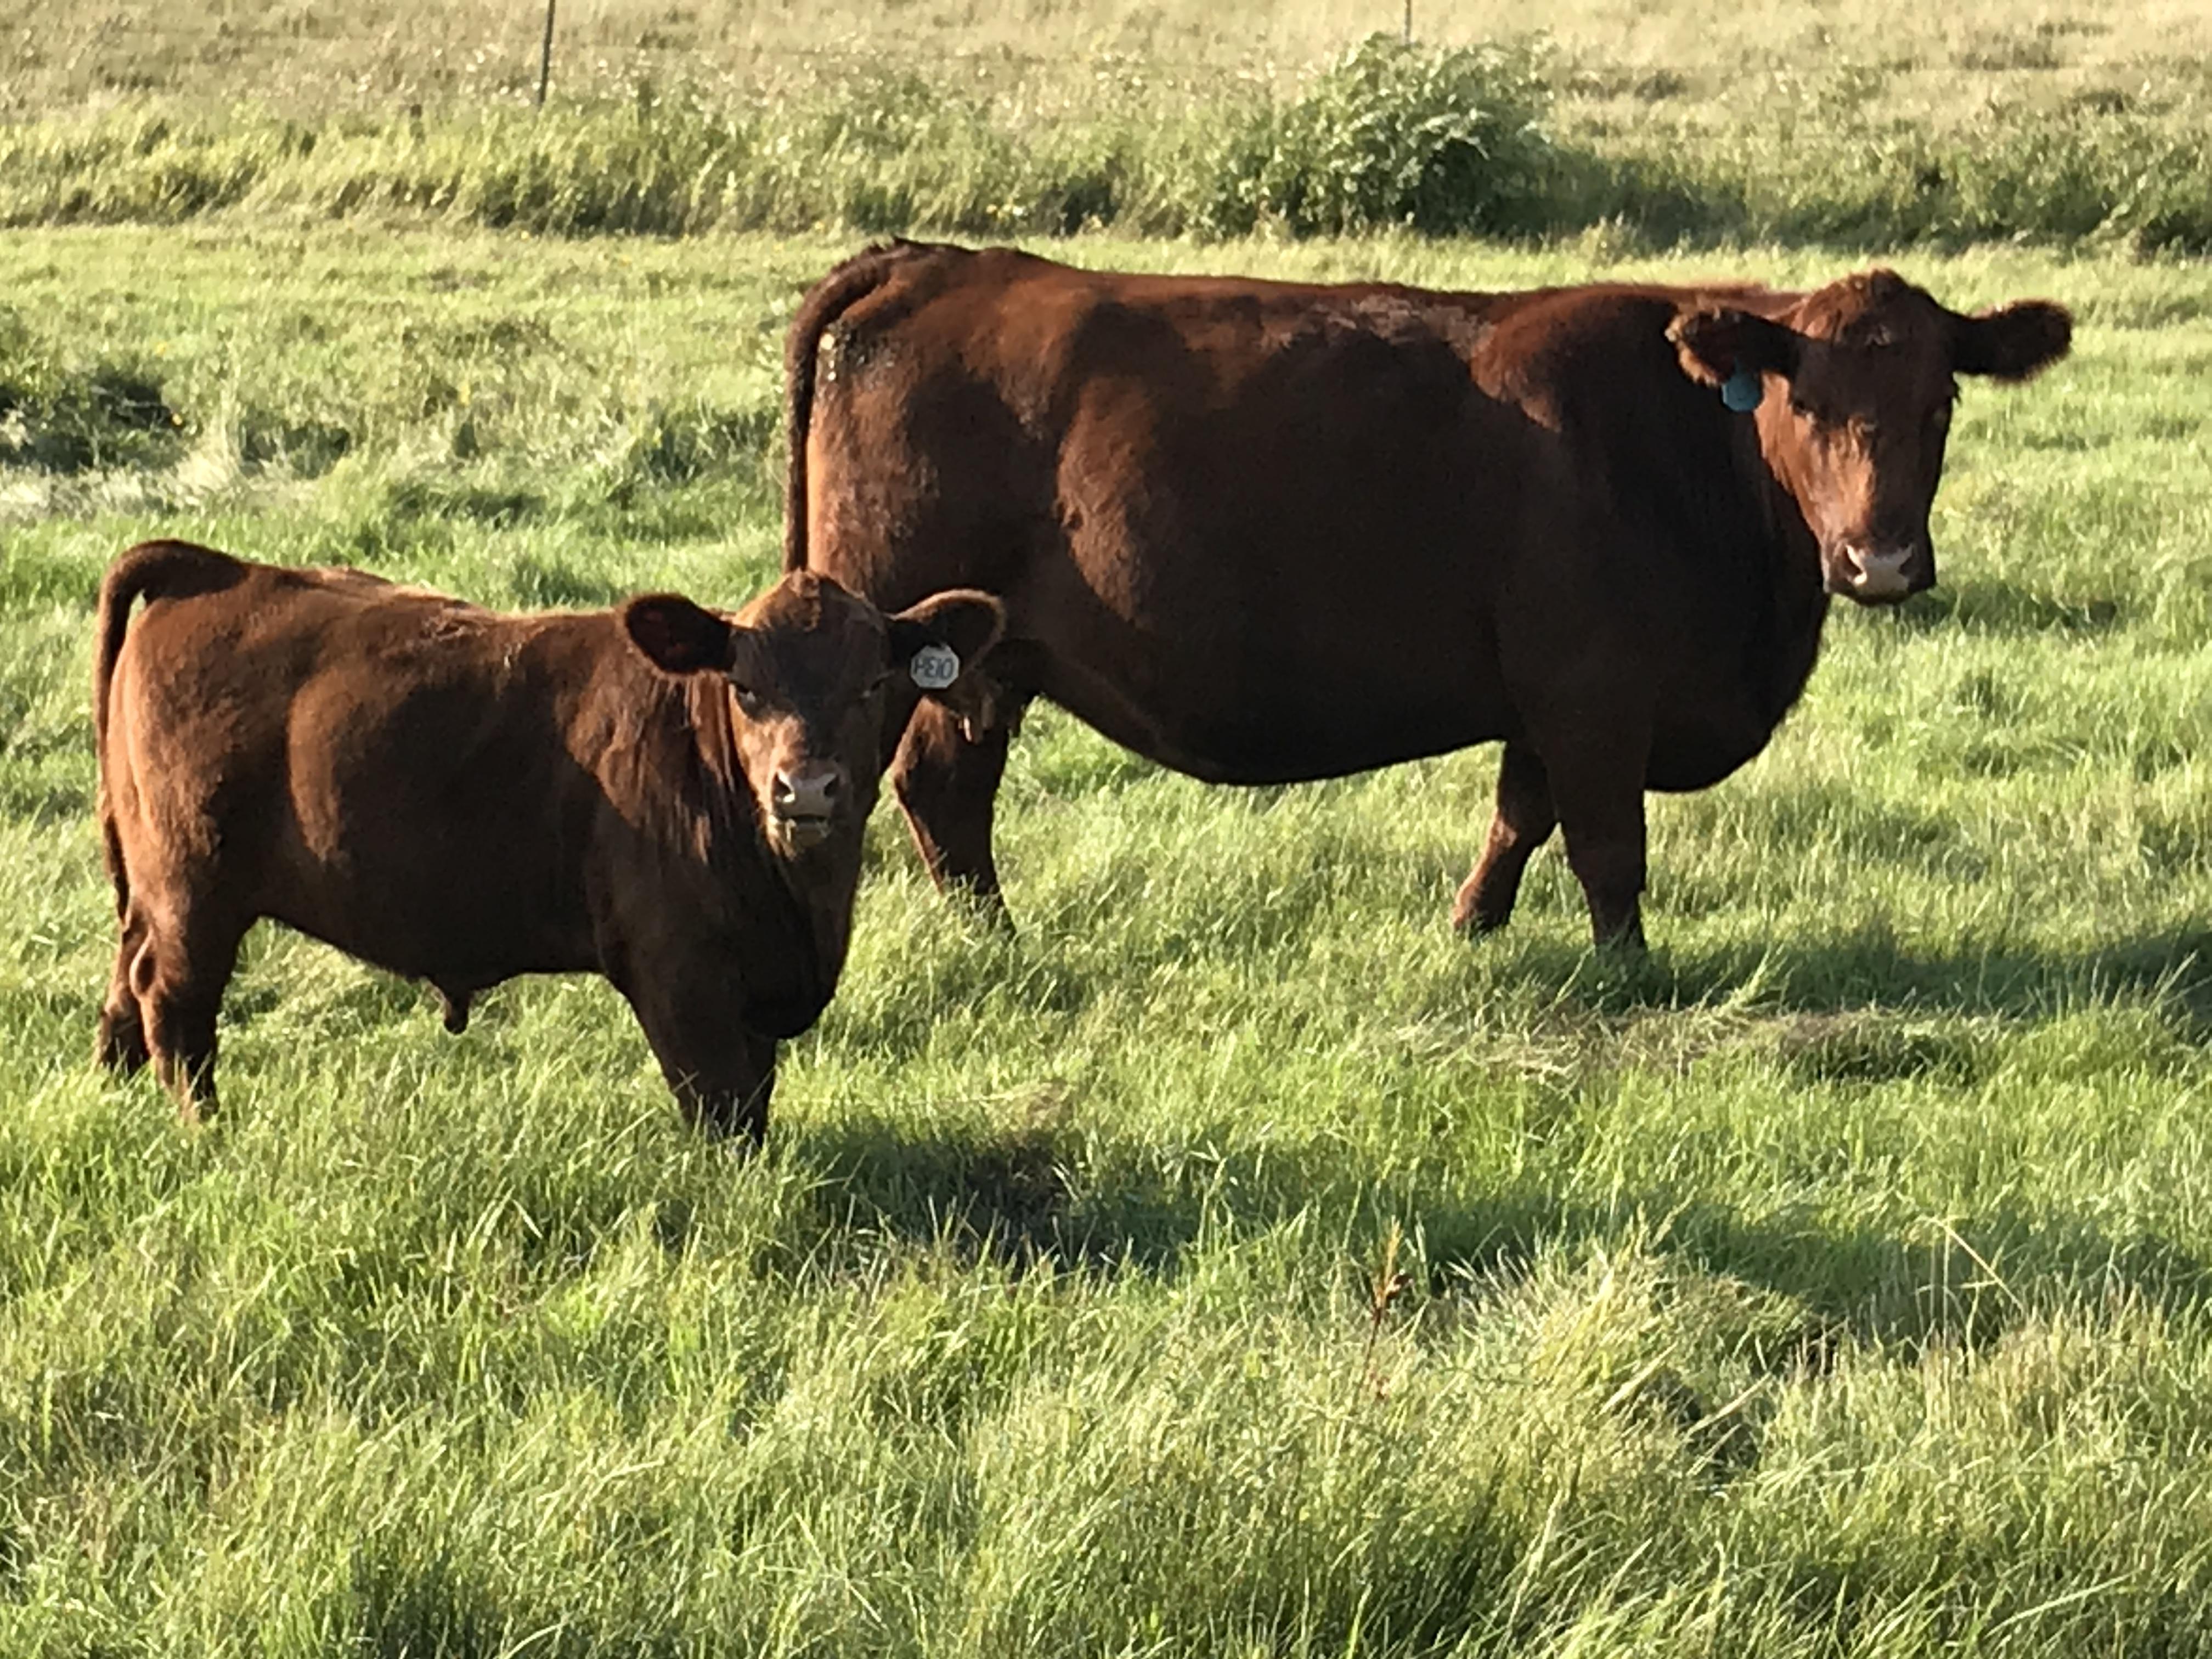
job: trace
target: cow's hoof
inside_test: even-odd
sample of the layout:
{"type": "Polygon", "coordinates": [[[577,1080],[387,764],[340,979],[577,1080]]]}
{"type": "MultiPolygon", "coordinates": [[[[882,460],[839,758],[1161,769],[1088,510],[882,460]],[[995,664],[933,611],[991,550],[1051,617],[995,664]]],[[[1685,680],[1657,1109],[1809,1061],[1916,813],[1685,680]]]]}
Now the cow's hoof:
{"type": "Polygon", "coordinates": [[[1455,902],[1451,915],[1451,925],[1455,932],[1471,938],[1495,933],[1507,925],[1512,914],[1511,906],[1486,905],[1463,890],[1455,902]]]}
{"type": "Polygon", "coordinates": [[[440,1005],[442,1026],[447,1032],[457,1036],[465,1032],[469,1023],[471,993],[465,991],[452,991],[441,987],[434,987],[440,1005]]]}
{"type": "Polygon", "coordinates": [[[100,1016],[94,1047],[95,1064],[125,1076],[135,1074],[149,1062],[150,1055],[141,1022],[135,1014],[107,1008],[100,1016]]]}
{"type": "Polygon", "coordinates": [[[1018,931],[1000,891],[995,887],[985,890],[957,881],[947,881],[940,890],[963,917],[987,932],[1010,939],[1018,936],[1018,931]]]}

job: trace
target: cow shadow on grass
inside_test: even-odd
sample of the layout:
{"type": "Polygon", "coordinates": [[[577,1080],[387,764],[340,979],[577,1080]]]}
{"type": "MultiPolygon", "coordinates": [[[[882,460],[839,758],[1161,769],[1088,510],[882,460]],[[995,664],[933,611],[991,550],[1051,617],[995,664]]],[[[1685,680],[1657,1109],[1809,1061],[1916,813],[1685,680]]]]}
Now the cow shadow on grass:
{"type": "MultiPolygon", "coordinates": [[[[927,1123],[865,1112],[801,1129],[804,1160],[821,1170],[824,1227],[851,1223],[1011,1263],[1098,1273],[1173,1276],[1210,1224],[1265,1228],[1315,1206],[1330,1216],[1419,1226],[1434,1272],[1466,1281],[1516,1270],[1543,1249],[1603,1243],[1640,1218],[1665,1218],[1664,1248],[1801,1302],[1820,1325],[1887,1344],[1993,1335],[2028,1307],[2117,1293],[2174,1308],[2212,1301],[2212,1260],[2152,1233],[2114,1234],[2090,1215],[2018,1207],[1984,1210],[1948,1233],[1931,1218],[1910,1234],[1745,1213],[1696,1194],[1651,1189],[1590,1208],[1536,1187],[1467,1198],[1439,1187],[1433,1204],[1364,1190],[1334,1144],[1193,1150],[1173,1157],[1093,1130],[1086,1142],[1066,1130],[1064,1090],[1048,1084],[1029,1099],[927,1123]]],[[[2002,1028],[2112,1002],[2153,1003],[2183,1056],[2212,1038],[2212,927],[2175,925],[2057,952],[2002,945],[1923,952],[1877,923],[1838,935],[1658,950],[1639,958],[1595,951],[1570,939],[1524,944],[1516,973],[1603,1022],[1680,1009],[1727,1006],[1773,1018],[1776,1057],[1803,1084],[1867,1085],[1916,1078],[1976,1087],[2008,1052],[2002,1028]]]]}
{"type": "MultiPolygon", "coordinates": [[[[1689,1316],[1699,1328],[1688,1350],[1660,1333],[1613,1356],[1620,1376],[1607,1405],[1674,1431],[1700,1479],[1717,1487],[1759,1466],[1769,1423],[1791,1381],[1823,1376],[1848,1356],[1879,1352],[1889,1364],[1987,1352],[2039,1320],[2084,1310],[2144,1307],[2190,1323],[2212,1302],[2212,1261],[2157,1231],[2113,1234],[2087,1213],[1997,1204],[1966,1219],[1923,1218],[1902,1226],[1844,1223],[1814,1213],[1753,1213],[1723,1200],[1649,1188],[1591,1203],[1523,1184],[1475,1196],[1444,1189],[1379,1195],[1345,1172],[1340,1147],[1321,1142],[1192,1156],[1178,1172],[1123,1147],[1076,1168],[1084,1150],[1039,1122],[918,1132],[885,1118],[863,1118],[811,1136],[799,1158],[823,1168],[814,1222],[826,1237],[855,1229],[1022,1276],[1039,1272],[1109,1283],[1137,1274],[1168,1285],[1193,1272],[1212,1239],[1254,1239],[1276,1228],[1349,1241],[1344,1250],[1289,1267],[1352,1292],[1343,1315],[1349,1330],[1370,1328],[1360,1299],[1378,1268],[1380,1243],[1393,1224],[1416,1243],[1401,1261],[1426,1293],[1427,1329],[1484,1318],[1550,1262],[1574,1275],[1600,1253],[1656,1257],[1664,1281],[1704,1275],[1735,1281],[1765,1296],[1721,1296],[1689,1316]],[[1717,1346],[1751,1373],[1703,1390],[1682,1372],[1717,1346]]],[[[1495,1379],[1500,1387],[1553,1385],[1509,1365],[1495,1379]]],[[[1674,1303],[1685,1285],[1655,1285],[1655,1310],[1674,1303]]]]}
{"type": "MultiPolygon", "coordinates": [[[[1339,1255],[1291,1268],[1351,1289],[1347,1330],[1370,1328],[1361,1301],[1391,1225],[1418,1243],[1400,1261],[1414,1271],[1435,1330],[1486,1317],[1551,1261],[1575,1274],[1600,1253],[1655,1257],[1665,1278],[1714,1275],[1768,1295],[1715,1298],[1689,1351],[1662,1334],[1613,1356],[1619,1383],[1607,1405],[1675,1432],[1699,1478],[1717,1488],[1759,1466],[1767,1427],[1791,1381],[1824,1376],[1848,1356],[1879,1352],[1892,1365],[1935,1355],[1984,1353],[2040,1319],[2082,1310],[2148,1307],[2179,1322],[2197,1320],[2212,1297],[2212,1261],[2156,1231],[2114,1235],[2087,1214],[1998,1204],[1967,1219],[1925,1218],[1902,1228],[1837,1223],[1813,1213],[1753,1213],[1723,1201],[1655,1189],[1615,1194],[1601,1204],[1559,1197],[1532,1184],[1471,1197],[1461,1193],[1374,1194],[1345,1175],[1340,1148],[1322,1144],[1197,1158],[1178,1176],[1133,1157],[1073,1169],[1078,1149],[1039,1124],[918,1133],[886,1119],[862,1119],[813,1138],[800,1158],[825,1166],[815,1221],[825,1234],[858,1228],[1020,1276],[1039,1272],[1110,1283],[1135,1274],[1168,1285],[1193,1272],[1212,1238],[1250,1239],[1278,1227],[1352,1242],[1339,1255]],[[1717,1346],[1752,1375],[1704,1391],[1675,1367],[1717,1346]]],[[[1553,1385],[1509,1364],[1495,1377],[1499,1387],[1553,1385]]],[[[1661,1283],[1655,1308],[1673,1304],[1684,1286],[1661,1283]]]]}
{"type": "MultiPolygon", "coordinates": [[[[1346,1165],[1341,1146],[1318,1135],[1304,1145],[1190,1149],[1169,1160],[1095,1134],[1081,1141],[1033,1113],[1020,1121],[920,1129],[889,1117],[863,1116],[799,1132],[800,1161],[818,1170],[815,1222],[826,1234],[859,1229],[1014,1271],[1176,1280],[1209,1237],[1255,1235],[1304,1219],[1327,1235],[1378,1241],[1393,1224],[1419,1242],[1418,1265],[1432,1295],[1479,1299],[1525,1278],[1547,1255],[1573,1260],[1629,1243],[1698,1273],[1725,1276],[1786,1298],[1802,1313],[1799,1328],[1769,1357],[1775,1367],[1821,1366],[1845,1340],[1916,1353],[1932,1346],[1982,1347],[2026,1320],[2057,1310],[2119,1301],[2179,1314],[2212,1305],[2212,1258],[2157,1231],[2114,1231],[2087,1212],[2003,1201],[1963,1218],[1922,1218],[1905,1225],[1838,1222],[1812,1209],[1754,1213],[1716,1198],[1655,1187],[1610,1194],[1602,1204],[1558,1194],[1533,1182],[1470,1196],[1440,1173],[1430,1196],[1397,1182],[1383,1194],[1346,1165]]],[[[1340,1268],[1349,1276],[1372,1269],[1347,1251],[1340,1268]]]]}
{"type": "Polygon", "coordinates": [[[1659,946],[1640,959],[1563,943],[1526,947],[1529,979],[1556,985],[1561,996],[1602,1014],[1729,1004],[1784,1014],[1836,1015],[1883,1010],[2027,1019],[2115,1000],[2154,999],[2183,1023],[2191,1041],[2212,1038],[2212,927],[2176,926],[2060,951],[1999,944],[1931,952],[1914,949],[1878,922],[1840,934],[1696,947],[1659,946]]]}

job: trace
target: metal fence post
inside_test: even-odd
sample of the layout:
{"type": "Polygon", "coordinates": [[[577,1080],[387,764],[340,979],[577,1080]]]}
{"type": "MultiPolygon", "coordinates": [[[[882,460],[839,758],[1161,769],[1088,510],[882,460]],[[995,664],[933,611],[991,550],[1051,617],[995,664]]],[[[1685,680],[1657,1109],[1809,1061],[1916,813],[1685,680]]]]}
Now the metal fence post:
{"type": "MultiPolygon", "coordinates": [[[[542,110],[546,98],[554,35],[556,0],[547,0],[544,28],[542,45],[540,69],[536,94],[536,106],[542,110]]],[[[1411,0],[1407,0],[1409,15],[1411,0]]]]}

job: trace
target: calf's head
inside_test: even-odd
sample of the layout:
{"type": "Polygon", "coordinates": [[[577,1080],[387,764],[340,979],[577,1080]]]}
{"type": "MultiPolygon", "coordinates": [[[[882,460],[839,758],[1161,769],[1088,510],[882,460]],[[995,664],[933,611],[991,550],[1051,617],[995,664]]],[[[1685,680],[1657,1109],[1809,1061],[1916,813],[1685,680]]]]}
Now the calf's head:
{"type": "Polygon", "coordinates": [[[830,839],[841,826],[856,829],[872,805],[886,747],[886,720],[913,707],[896,686],[902,678],[928,696],[944,696],[1000,636],[1006,619],[1000,601],[976,590],[947,590],[890,617],[830,580],[803,570],[789,574],[732,617],[703,609],[681,595],[657,594],[635,598],[622,609],[622,623],[631,642],[662,672],[675,676],[719,675],[727,682],[736,762],[756,799],[758,821],[771,848],[785,856],[799,855],[830,839]]]}
{"type": "Polygon", "coordinates": [[[1718,303],[1678,314],[1668,332],[1690,378],[1719,388],[1730,409],[1755,411],[1759,442],[1770,469],[1793,498],[1818,542],[1826,589],[1869,605],[1896,602],[1933,584],[1936,573],[1929,525],[1960,374],[2021,381],[2067,353],[2071,320],[2064,308],[2045,301],[2022,301],[1971,317],[1952,312],[1891,271],[1875,270],[1804,295],[1771,315],[1718,303]]]}

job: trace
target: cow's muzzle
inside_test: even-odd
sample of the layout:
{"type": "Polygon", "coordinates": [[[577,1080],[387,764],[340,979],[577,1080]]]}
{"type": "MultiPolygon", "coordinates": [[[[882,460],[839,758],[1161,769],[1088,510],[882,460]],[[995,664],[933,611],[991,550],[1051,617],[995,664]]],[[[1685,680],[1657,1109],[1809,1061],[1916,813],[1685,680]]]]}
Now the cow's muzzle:
{"type": "Polygon", "coordinates": [[[770,826],[776,840],[788,851],[804,851],[830,837],[846,791],[843,768],[831,763],[814,763],[778,769],[771,783],[769,806],[770,826]]]}
{"type": "Polygon", "coordinates": [[[1826,591],[1869,605],[1896,603],[1933,585],[1935,572],[1933,555],[1925,544],[1882,546],[1846,543],[1837,547],[1825,562],[1826,591]]]}

